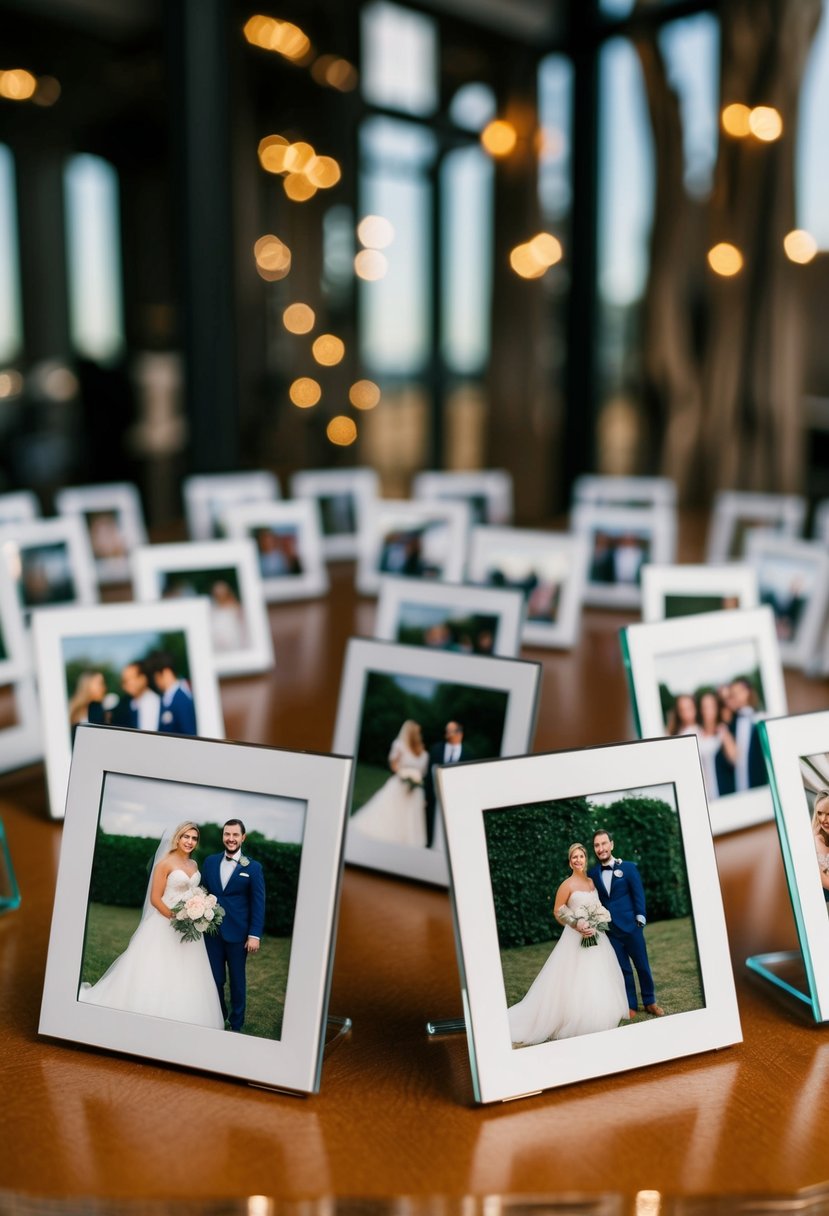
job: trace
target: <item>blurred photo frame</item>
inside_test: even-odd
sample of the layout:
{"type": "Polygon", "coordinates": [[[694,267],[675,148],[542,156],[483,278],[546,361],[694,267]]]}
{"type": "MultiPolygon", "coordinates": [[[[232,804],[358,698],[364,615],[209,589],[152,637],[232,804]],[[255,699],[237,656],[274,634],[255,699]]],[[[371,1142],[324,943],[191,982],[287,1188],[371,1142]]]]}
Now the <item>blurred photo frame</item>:
{"type": "Polygon", "coordinates": [[[670,478],[651,476],[635,476],[584,474],[575,479],[572,496],[573,503],[587,503],[600,506],[643,507],[664,507],[675,508],[677,500],[676,484],[670,478]]]}
{"type": "Polygon", "coordinates": [[[71,605],[88,605],[96,603],[99,597],[94,560],[86,526],[81,517],[70,515],[33,520],[0,527],[0,551],[16,589],[25,616],[36,610],[59,608],[71,605]]]}
{"type": "Polygon", "coordinates": [[[737,608],[755,608],[759,602],[756,570],[747,562],[711,566],[706,564],[645,565],[642,571],[642,618],[644,622],[658,621],[686,615],[737,608]]]}
{"type": "Polygon", "coordinates": [[[712,506],[706,543],[706,561],[712,564],[743,559],[748,534],[760,530],[790,537],[801,536],[806,514],[806,500],[799,495],[765,494],[742,491],[720,491],[716,495],[712,506]]]}
{"type": "Polygon", "coordinates": [[[444,840],[434,775],[437,766],[444,763],[450,741],[457,747],[457,762],[482,756],[523,754],[530,749],[534,735],[542,666],[529,661],[444,652],[374,640],[351,638],[347,646],[340,686],[333,746],[334,752],[355,756],[354,785],[346,843],[346,862],[446,887],[449,881],[444,840]],[[419,753],[413,755],[412,727],[419,741],[419,753]]]}
{"type": "Polygon", "coordinates": [[[63,817],[76,722],[140,726],[145,730],[222,738],[225,730],[210,637],[209,607],[205,597],[187,601],[160,601],[156,603],[119,603],[36,612],[33,619],[33,644],[43,723],[44,751],[50,813],[55,818],[63,817]],[[146,720],[125,677],[141,673],[142,700],[152,699],[150,720],[158,724],[153,728],[143,725],[146,720]],[[166,691],[158,682],[150,688],[153,655],[174,665],[165,670],[166,691]]]}
{"type": "Polygon", "coordinates": [[[781,658],[784,665],[814,672],[825,670],[822,637],[829,607],[829,552],[821,542],[782,537],[762,532],[754,532],[747,537],[746,559],[757,573],[759,601],[770,606],[774,614],[781,658]]]}
{"type": "Polygon", "coordinates": [[[146,601],[182,599],[205,594],[209,603],[210,628],[216,674],[221,677],[245,675],[270,669],[273,665],[273,641],[267,614],[255,543],[251,539],[242,538],[215,541],[149,545],[137,548],[132,556],[135,599],[146,601]]]}
{"type": "Polygon", "coordinates": [[[670,564],[674,562],[676,546],[676,513],[671,507],[629,507],[577,502],[572,509],[570,518],[572,534],[585,538],[589,552],[584,595],[585,605],[638,609],[641,604],[641,572],[647,563],[670,564]]]}
{"type": "Polygon", "coordinates": [[[367,511],[361,533],[356,573],[356,586],[361,595],[376,595],[379,589],[381,577],[387,575],[454,583],[463,581],[470,522],[470,508],[465,501],[441,501],[377,500],[367,511]]]}
{"type": "Polygon", "coordinates": [[[338,470],[306,470],[293,474],[290,484],[292,498],[316,500],[319,507],[322,553],[327,560],[350,559],[357,557],[362,521],[368,508],[380,495],[379,475],[370,467],[338,470]]]}
{"type": "Polygon", "coordinates": [[[513,516],[513,482],[511,474],[505,470],[494,469],[477,471],[424,471],[415,475],[412,484],[412,498],[416,500],[459,500],[469,503],[472,525],[506,526],[511,524],[513,516]]]}
{"type": "Polygon", "coordinates": [[[269,470],[252,470],[239,473],[221,473],[193,475],[186,478],[183,484],[183,499],[185,518],[190,539],[201,540],[218,539],[225,535],[224,516],[228,509],[238,504],[278,500],[281,495],[278,477],[269,470]]]}
{"type": "Polygon", "coordinates": [[[30,644],[25,625],[23,613],[16,587],[5,562],[0,561],[0,684],[10,683],[31,671],[31,659],[30,644]]]}
{"type": "MultiPolygon", "coordinates": [[[[285,751],[249,744],[180,737],[86,725],[79,729],[73,758],[39,1028],[42,1035],[242,1080],[254,1085],[307,1094],[319,1091],[342,870],[342,843],[351,770],[350,758],[285,751]],[[151,1016],[132,1008],[95,1001],[82,983],[93,922],[96,863],[105,831],[123,832],[125,819],[137,821],[134,830],[154,849],[161,824],[168,831],[183,820],[220,825],[235,816],[246,820],[249,840],[244,844],[239,881],[260,869],[268,882],[267,854],[259,864],[263,838],[249,836],[263,814],[271,814],[265,837],[280,840],[279,823],[298,818],[301,842],[285,977],[271,969],[265,954],[269,939],[267,924],[259,953],[248,965],[248,1019],[241,1034],[175,1017],[174,1013],[151,1016]],[[276,1030],[250,1028],[251,983],[264,988],[258,1003],[266,1010],[284,1002],[276,1030]]],[[[139,885],[148,883],[141,851],[136,855],[139,885]]],[[[174,951],[204,949],[200,941],[174,945],[174,951]]]]}
{"type": "Polygon", "coordinates": [[[129,482],[63,488],[55,494],[55,507],[58,514],[64,516],[76,515],[83,520],[87,528],[98,581],[100,585],[129,582],[131,573],[129,555],[138,545],[147,544],[147,535],[140,495],[136,486],[129,482]]]}
{"type": "MultiPolygon", "coordinates": [[[[645,741],[442,768],[438,776],[445,821],[464,1016],[475,1100],[486,1103],[536,1094],[542,1090],[731,1045],[742,1038],[713,844],[696,748],[692,738],[645,741]],[[630,1022],[625,1016],[605,1029],[568,1027],[568,1036],[530,1043],[513,1043],[509,973],[515,968],[504,943],[508,904],[551,901],[560,880],[545,869],[540,878],[522,866],[510,872],[496,848],[497,838],[519,848],[522,833],[530,832],[529,855],[550,851],[547,836],[558,846],[549,853],[565,876],[573,832],[583,831],[590,864],[593,860],[593,831],[615,828],[615,845],[624,855],[625,805],[629,803],[674,821],[663,840],[666,863],[679,873],[683,889],[682,952],[688,955],[684,972],[693,977],[693,993],[672,1005],[665,961],[673,948],[667,934],[661,954],[656,953],[658,925],[648,916],[645,932],[658,993],[665,989],[665,1015],[630,1022]]],[[[576,956],[569,965],[573,994],[578,997],[581,959],[576,956]]],[[[430,1023],[429,1030],[440,1034],[440,1023],[430,1023]]],[[[547,945],[538,948],[553,961],[547,945]]],[[[525,989],[529,974],[516,991],[525,989]]]]}
{"type": "Polygon", "coordinates": [[[650,623],[634,624],[621,629],[622,651],[628,677],[634,719],[639,737],[692,735],[697,743],[707,791],[712,830],[715,836],[772,819],[773,810],[758,728],[761,719],[787,714],[786,694],[773,614],[767,605],[753,609],[727,610],[650,623]]]}
{"type": "Polygon", "coordinates": [[[30,490],[17,490],[0,494],[0,526],[19,523],[40,518],[42,513],[39,500],[36,494],[30,490]]]}
{"type": "Polygon", "coordinates": [[[240,504],[228,510],[225,516],[228,536],[232,538],[246,538],[252,541],[256,550],[263,593],[267,603],[317,597],[326,594],[330,585],[323,552],[318,503],[311,498],[281,501],[240,504]]]}
{"type": "Polygon", "coordinates": [[[12,771],[39,762],[43,756],[43,745],[38,698],[33,675],[29,674],[7,683],[0,682],[0,773],[12,771]]]}
{"type": "Polygon", "coordinates": [[[380,582],[374,630],[377,639],[441,650],[512,657],[519,654],[524,615],[524,598],[521,592],[510,589],[474,587],[466,584],[435,583],[385,575],[380,582]]]}
{"type": "Polygon", "coordinates": [[[574,646],[580,633],[582,603],[584,598],[589,554],[585,536],[514,528],[474,527],[470,536],[467,577],[470,582],[488,588],[510,588],[519,590],[524,601],[525,620],[521,640],[528,646],[568,648],[574,646]]]}

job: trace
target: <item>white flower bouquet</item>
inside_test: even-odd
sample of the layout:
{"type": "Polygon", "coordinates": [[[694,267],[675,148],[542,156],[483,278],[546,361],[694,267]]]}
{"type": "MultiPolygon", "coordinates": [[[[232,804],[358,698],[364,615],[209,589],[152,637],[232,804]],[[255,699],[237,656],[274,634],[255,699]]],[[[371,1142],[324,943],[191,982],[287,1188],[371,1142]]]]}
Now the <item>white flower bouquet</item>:
{"type": "Polygon", "coordinates": [[[171,908],[172,915],[171,924],[174,930],[181,934],[182,941],[198,941],[205,933],[212,934],[216,933],[224,917],[224,910],[217,902],[216,896],[208,893],[203,887],[198,887],[185,899],[180,901],[171,908]]]}
{"type": "Polygon", "coordinates": [[[586,929],[593,929],[593,936],[581,936],[581,947],[590,947],[598,944],[598,934],[606,932],[611,920],[610,912],[600,903],[590,903],[571,908],[563,904],[556,912],[556,917],[562,922],[580,931],[586,929]]]}
{"type": "Polygon", "coordinates": [[[397,772],[397,776],[407,787],[409,791],[423,787],[423,775],[418,769],[411,767],[401,767],[397,772]]]}

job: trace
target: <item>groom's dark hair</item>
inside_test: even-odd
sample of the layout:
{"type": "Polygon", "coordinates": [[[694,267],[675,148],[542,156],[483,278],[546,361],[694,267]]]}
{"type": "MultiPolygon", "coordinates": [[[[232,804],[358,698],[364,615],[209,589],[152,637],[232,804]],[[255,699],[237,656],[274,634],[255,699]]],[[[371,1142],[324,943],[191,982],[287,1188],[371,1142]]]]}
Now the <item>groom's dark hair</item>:
{"type": "Polygon", "coordinates": [[[606,828],[600,827],[595,829],[592,836],[592,840],[595,841],[595,838],[600,835],[606,835],[610,841],[613,841],[613,835],[606,828]]]}
{"type": "Polygon", "coordinates": [[[246,835],[246,830],[243,821],[237,818],[228,819],[222,826],[223,830],[228,826],[237,826],[240,828],[242,835],[246,835]]]}

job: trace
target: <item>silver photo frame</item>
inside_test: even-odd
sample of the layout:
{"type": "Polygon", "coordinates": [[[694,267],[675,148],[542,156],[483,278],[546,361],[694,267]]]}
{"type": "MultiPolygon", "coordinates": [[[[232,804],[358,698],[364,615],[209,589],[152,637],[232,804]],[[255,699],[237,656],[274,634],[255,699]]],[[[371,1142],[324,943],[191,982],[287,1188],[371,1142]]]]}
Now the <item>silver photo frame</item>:
{"type": "Polygon", "coordinates": [[[466,584],[433,583],[414,579],[384,576],[380,583],[373,635],[379,639],[438,650],[515,658],[519,654],[524,617],[524,596],[517,590],[473,586],[466,584]]]}
{"type": "Polygon", "coordinates": [[[648,622],[712,611],[719,611],[736,608],[755,608],[759,603],[756,569],[746,562],[715,565],[697,564],[644,565],[642,571],[642,620],[648,622]]]}
{"type": "Polygon", "coordinates": [[[664,507],[675,508],[677,503],[676,484],[669,478],[654,476],[635,476],[587,474],[577,477],[573,485],[572,497],[574,503],[587,503],[603,506],[615,506],[636,508],[649,507],[664,507]]]}
{"type": "Polygon", "coordinates": [[[269,470],[253,470],[237,473],[220,473],[192,475],[183,482],[183,503],[189,538],[193,540],[205,540],[218,539],[225,535],[224,516],[229,508],[243,503],[271,501],[281,498],[280,486],[277,476],[269,470]]]}
{"type": "Polygon", "coordinates": [[[324,558],[318,504],[311,498],[284,501],[240,504],[228,510],[225,516],[228,535],[233,538],[247,538],[255,543],[264,597],[268,603],[316,597],[326,594],[329,586],[329,578],[324,558]]]}
{"type": "Polygon", "coordinates": [[[472,471],[457,470],[441,471],[424,471],[415,475],[412,484],[412,498],[418,500],[465,501],[470,506],[470,517],[473,525],[509,526],[512,522],[514,506],[513,481],[512,476],[508,471],[499,469],[472,471]]]}
{"type": "Polygon", "coordinates": [[[821,542],[789,538],[756,531],[747,537],[746,558],[756,572],[760,602],[768,604],[773,610],[781,658],[784,665],[800,668],[805,671],[820,672],[824,664],[822,636],[829,608],[829,552],[821,542]]]}
{"type": "Polygon", "coordinates": [[[76,516],[61,516],[0,526],[0,552],[15,585],[24,614],[71,605],[87,605],[97,603],[99,596],[93,556],[86,528],[81,518],[76,516]]]}
{"type": "Polygon", "coordinates": [[[744,558],[747,535],[756,530],[766,531],[789,537],[796,537],[802,534],[806,513],[806,500],[799,495],[767,494],[731,490],[718,492],[712,505],[706,545],[706,560],[711,564],[744,558]]]}
{"type": "Polygon", "coordinates": [[[355,468],[336,470],[306,470],[293,474],[290,484],[292,498],[316,500],[319,508],[322,552],[327,560],[352,559],[357,556],[362,522],[369,507],[380,495],[380,478],[373,468],[355,468]]]}
{"type": "Polygon", "coordinates": [[[444,582],[459,582],[463,581],[470,522],[470,507],[464,501],[441,501],[377,500],[368,510],[361,535],[355,582],[359,593],[366,595],[377,595],[382,575],[392,575],[444,582]]]}
{"type": "Polygon", "coordinates": [[[589,552],[584,602],[596,606],[638,609],[641,604],[641,571],[647,563],[670,564],[675,560],[676,542],[676,513],[671,507],[629,507],[577,502],[571,512],[571,532],[585,538],[589,552]]]}
{"type": "Polygon", "coordinates": [[[129,482],[116,483],[65,488],[55,494],[55,505],[58,515],[79,516],[86,525],[99,585],[129,582],[131,572],[129,555],[138,545],[147,544],[147,536],[140,496],[137,487],[129,482]]]}

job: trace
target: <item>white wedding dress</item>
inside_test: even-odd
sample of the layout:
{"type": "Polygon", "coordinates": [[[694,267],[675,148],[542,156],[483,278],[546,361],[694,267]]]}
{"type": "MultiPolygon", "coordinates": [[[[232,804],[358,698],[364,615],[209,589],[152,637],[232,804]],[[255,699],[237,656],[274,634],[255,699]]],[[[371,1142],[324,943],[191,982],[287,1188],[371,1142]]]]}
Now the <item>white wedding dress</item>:
{"type": "MultiPolygon", "coordinates": [[[[598,934],[597,945],[582,948],[582,935],[572,927],[565,925],[562,935],[523,999],[508,1009],[508,1016],[511,1040],[514,1045],[538,1044],[553,1039],[563,1039],[615,1028],[621,1020],[629,1018],[628,1005],[623,976],[613,949],[605,934],[598,934]]],[[[598,893],[594,892],[573,892],[566,903],[570,909],[599,902],[598,893]]]]}
{"type": "MultiPolygon", "coordinates": [[[[123,952],[94,985],[82,984],[78,995],[80,1000],[111,1008],[170,1019],[185,1023],[223,1029],[224,1020],[204,941],[187,942],[156,909],[150,907],[123,952]]],[[[188,897],[200,884],[200,872],[189,875],[181,869],[173,869],[168,876],[162,900],[169,907],[188,897]]]]}
{"type": "Polygon", "coordinates": [[[422,783],[429,765],[428,750],[415,755],[401,740],[394,740],[389,756],[390,762],[397,761],[397,768],[378,791],[351,817],[351,829],[377,840],[422,848],[426,846],[425,796],[422,783]],[[400,774],[409,774],[413,780],[419,776],[421,784],[417,785],[403,779],[400,774]]]}

